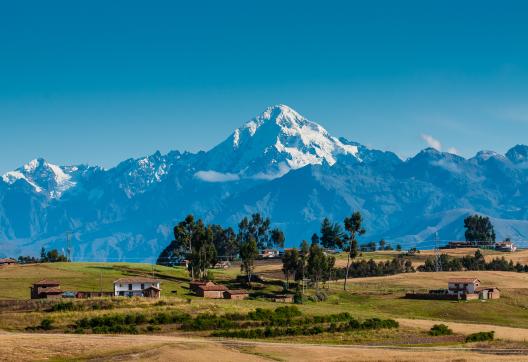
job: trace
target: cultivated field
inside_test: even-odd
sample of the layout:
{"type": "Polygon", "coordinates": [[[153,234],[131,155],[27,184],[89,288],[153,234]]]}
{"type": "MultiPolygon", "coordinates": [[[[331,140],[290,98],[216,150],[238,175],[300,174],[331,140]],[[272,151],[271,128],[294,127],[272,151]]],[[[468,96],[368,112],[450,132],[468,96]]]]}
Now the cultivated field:
{"type": "Polygon", "coordinates": [[[171,336],[106,336],[88,335],[84,336],[56,334],[0,334],[0,361],[25,360],[48,360],[143,361],[284,361],[320,361],[324,360],[339,361],[421,361],[434,359],[436,361],[526,361],[526,355],[512,355],[502,356],[484,348],[435,347],[431,348],[415,347],[336,346],[290,343],[285,344],[277,343],[234,341],[218,341],[194,338],[186,338],[171,336]]]}

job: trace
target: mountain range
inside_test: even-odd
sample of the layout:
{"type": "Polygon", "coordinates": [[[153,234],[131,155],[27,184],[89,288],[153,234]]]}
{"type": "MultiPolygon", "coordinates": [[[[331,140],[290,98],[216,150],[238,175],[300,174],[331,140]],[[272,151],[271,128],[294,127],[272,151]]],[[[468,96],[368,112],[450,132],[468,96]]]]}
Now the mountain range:
{"type": "Polygon", "coordinates": [[[257,211],[270,217],[274,225],[285,231],[287,245],[296,245],[319,230],[320,221],[326,216],[338,222],[357,209],[363,213],[367,232],[361,242],[383,239],[394,245],[399,243],[406,247],[428,248],[433,244],[436,233],[441,240],[463,239],[463,219],[474,212],[490,217],[499,238],[510,238],[522,244],[528,236],[528,146],[518,144],[503,155],[490,151],[480,151],[471,159],[429,148],[404,161],[392,152],[372,149],[353,141],[332,136],[320,125],[309,120],[284,104],[272,107],[234,131],[225,141],[208,151],[195,153],[173,151],[164,155],[158,152],[144,158],[127,160],[110,169],[87,165],[57,166],[43,159],[36,159],[21,167],[2,176],[0,180],[0,256],[37,255],[41,247],[66,249],[66,232],[72,233],[73,260],[152,261],[170,241],[173,225],[190,213],[211,223],[235,226],[242,217],[257,211]]]}

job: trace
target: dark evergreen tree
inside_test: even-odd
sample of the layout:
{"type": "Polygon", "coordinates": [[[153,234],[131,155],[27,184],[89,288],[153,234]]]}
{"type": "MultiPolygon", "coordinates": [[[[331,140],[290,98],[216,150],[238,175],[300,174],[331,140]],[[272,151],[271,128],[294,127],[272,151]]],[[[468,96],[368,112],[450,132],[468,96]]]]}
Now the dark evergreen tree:
{"type": "Polygon", "coordinates": [[[324,248],[333,249],[343,249],[343,232],[340,225],[337,223],[332,223],[328,218],[324,218],[322,223],[320,232],[321,232],[320,242],[324,248]]]}
{"type": "Polygon", "coordinates": [[[484,217],[479,215],[471,215],[464,219],[464,227],[466,228],[465,235],[466,241],[474,241],[495,242],[496,237],[494,229],[488,217],[484,217]]]}

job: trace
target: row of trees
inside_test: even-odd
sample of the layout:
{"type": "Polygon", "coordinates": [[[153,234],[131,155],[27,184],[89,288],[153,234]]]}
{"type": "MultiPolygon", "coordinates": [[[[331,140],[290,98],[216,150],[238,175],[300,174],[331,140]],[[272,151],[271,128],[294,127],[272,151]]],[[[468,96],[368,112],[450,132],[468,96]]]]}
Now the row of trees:
{"type": "Polygon", "coordinates": [[[331,279],[332,273],[335,269],[335,257],[326,254],[319,244],[319,238],[312,238],[312,242],[310,246],[306,240],[301,241],[300,249],[290,249],[286,250],[282,259],[283,265],[282,270],[286,278],[286,288],[289,288],[289,284],[290,278],[296,281],[303,281],[308,278],[314,283],[317,291],[321,282],[324,283],[331,279]]]}
{"type": "MultiPolygon", "coordinates": [[[[391,244],[385,243],[387,242],[383,239],[379,241],[379,247],[378,247],[376,242],[372,241],[368,243],[362,244],[360,246],[360,251],[363,252],[374,252],[378,250],[379,251],[390,251],[394,250],[391,244]]],[[[399,244],[397,244],[396,249],[397,251],[401,251],[403,247],[399,244]]]]}
{"type": "MultiPolygon", "coordinates": [[[[379,276],[400,274],[401,273],[407,273],[416,272],[412,264],[411,260],[397,257],[390,260],[377,262],[372,259],[368,260],[361,260],[351,263],[349,272],[350,276],[354,278],[379,276]]],[[[344,273],[344,269],[338,269],[334,277],[339,278],[343,277],[344,273]]]]}
{"type": "MultiPolygon", "coordinates": [[[[515,265],[512,260],[508,261],[503,257],[499,258],[497,257],[488,262],[485,260],[484,256],[480,250],[477,250],[473,256],[471,255],[465,256],[461,258],[453,257],[446,254],[441,254],[438,260],[442,271],[482,270],[505,271],[528,272],[528,265],[524,265],[518,262],[515,265]]],[[[435,260],[431,257],[426,259],[425,263],[417,268],[419,271],[430,272],[436,271],[435,260]]]]}
{"type": "Polygon", "coordinates": [[[19,264],[47,263],[61,262],[65,262],[69,261],[67,257],[56,249],[53,249],[48,251],[42,246],[40,253],[40,257],[28,256],[19,256],[17,260],[19,264]]]}
{"type": "Polygon", "coordinates": [[[362,217],[360,212],[355,212],[349,217],[345,217],[342,224],[332,222],[327,218],[323,219],[320,230],[320,234],[313,234],[311,240],[311,245],[308,249],[308,244],[305,240],[301,243],[300,252],[296,249],[286,251],[283,258],[283,271],[288,282],[290,276],[293,275],[294,280],[305,279],[305,277],[309,277],[318,289],[319,283],[330,279],[335,263],[335,258],[325,253],[321,246],[326,249],[339,250],[343,251],[347,253],[347,264],[345,270],[343,289],[346,290],[349,270],[351,261],[359,255],[357,237],[361,235],[365,234],[362,217]]]}
{"type": "Polygon", "coordinates": [[[219,225],[207,225],[200,219],[196,221],[193,215],[189,215],[174,227],[174,239],[161,253],[157,260],[157,264],[161,265],[172,266],[185,259],[189,261],[189,271],[192,279],[207,279],[207,270],[221,258],[231,260],[237,256],[242,259],[241,269],[246,273],[248,282],[250,284],[255,262],[260,250],[284,245],[284,233],[278,228],[272,229],[270,219],[262,217],[258,212],[249,218],[245,217],[239,222],[237,233],[232,227],[224,228],[219,225]]]}

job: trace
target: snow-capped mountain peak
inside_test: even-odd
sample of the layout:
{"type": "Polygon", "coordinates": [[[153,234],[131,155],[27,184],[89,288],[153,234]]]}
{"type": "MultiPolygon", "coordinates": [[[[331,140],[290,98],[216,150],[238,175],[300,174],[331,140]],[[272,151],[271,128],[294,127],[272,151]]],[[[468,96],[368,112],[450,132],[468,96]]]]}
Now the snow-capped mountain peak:
{"type": "Polygon", "coordinates": [[[241,127],[235,130],[227,140],[208,152],[208,161],[203,171],[207,171],[236,173],[240,178],[255,178],[272,179],[283,175],[293,169],[298,169],[310,164],[314,165],[326,163],[330,165],[336,164],[337,155],[349,155],[359,160],[357,145],[344,144],[337,138],[332,136],[320,125],[307,119],[291,108],[282,104],[267,108],[262,114],[252,119],[241,127]]]}
{"type": "Polygon", "coordinates": [[[62,168],[62,167],[52,164],[41,158],[32,160],[16,170],[8,172],[2,176],[2,180],[9,184],[13,184],[19,180],[23,180],[33,187],[37,193],[45,193],[49,197],[53,199],[61,197],[64,192],[77,184],[72,179],[72,173],[75,173],[79,168],[75,166],[62,168]]]}

